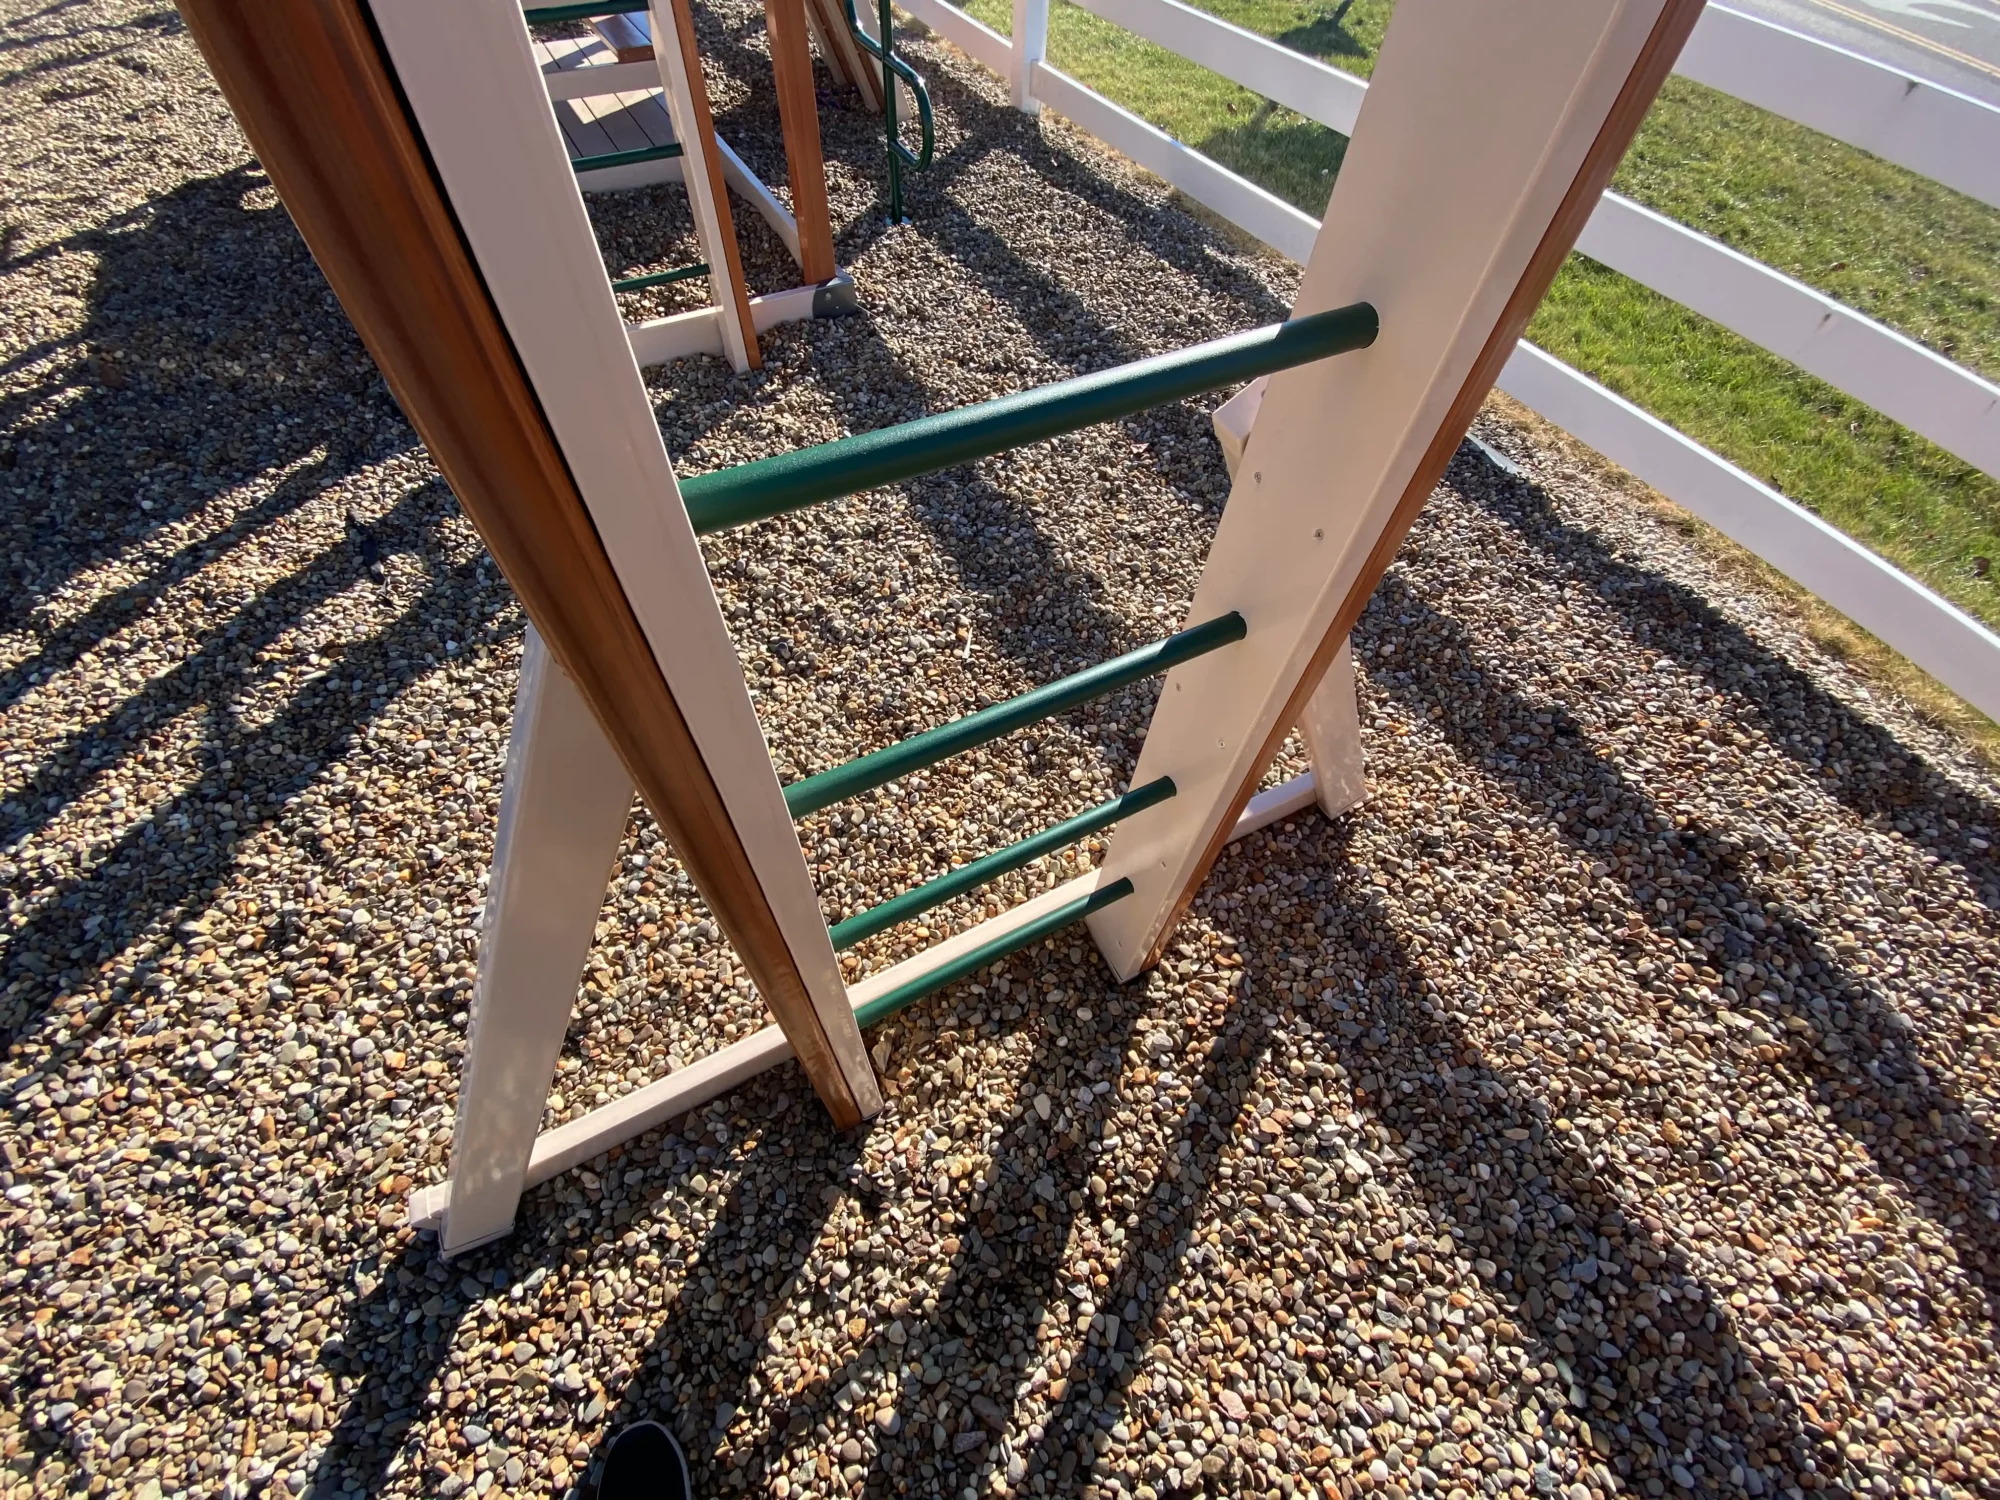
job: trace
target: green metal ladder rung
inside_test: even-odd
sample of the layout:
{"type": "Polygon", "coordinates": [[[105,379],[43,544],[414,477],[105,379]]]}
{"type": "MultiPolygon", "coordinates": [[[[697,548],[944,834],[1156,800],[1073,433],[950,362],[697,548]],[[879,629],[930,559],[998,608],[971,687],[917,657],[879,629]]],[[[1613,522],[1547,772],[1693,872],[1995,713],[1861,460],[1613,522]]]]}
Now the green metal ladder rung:
{"type": "Polygon", "coordinates": [[[563,4],[529,8],[524,11],[524,18],[528,25],[546,25],[618,15],[643,13],[648,10],[647,0],[593,0],[593,3],[563,4]]]}
{"type": "Polygon", "coordinates": [[[671,283],[707,274],[710,268],[706,263],[697,263],[665,271],[616,280],[611,283],[611,289],[615,292],[628,292],[671,283]]]}
{"type": "Polygon", "coordinates": [[[952,467],[1169,402],[1372,344],[1379,329],[1374,307],[1360,303],[1253,330],[977,404],[682,480],[680,489],[695,532],[705,534],[952,467]]]}
{"type": "Polygon", "coordinates": [[[973,949],[942,965],[855,1008],[857,1025],[867,1029],[927,995],[1013,953],[1037,943],[1065,927],[1133,893],[1132,881],[1123,878],[1090,894],[1063,905],[1011,932],[973,949]]]}
{"type": "Polygon", "coordinates": [[[978,888],[1047,854],[1105,829],[1124,818],[1173,797],[1176,789],[1171,778],[1162,777],[1032,836],[984,856],[831,927],[832,947],[842,951],[954,898],[978,888]]]}
{"type": "Polygon", "coordinates": [[[793,818],[802,817],[1149,677],[1241,639],[1248,630],[1241,614],[1233,612],[1139,649],[789,785],[783,792],[793,818]]]}
{"type": "Polygon", "coordinates": [[[679,158],[684,154],[681,143],[674,142],[663,145],[606,153],[572,159],[573,170],[579,174],[618,167],[679,158]]]}

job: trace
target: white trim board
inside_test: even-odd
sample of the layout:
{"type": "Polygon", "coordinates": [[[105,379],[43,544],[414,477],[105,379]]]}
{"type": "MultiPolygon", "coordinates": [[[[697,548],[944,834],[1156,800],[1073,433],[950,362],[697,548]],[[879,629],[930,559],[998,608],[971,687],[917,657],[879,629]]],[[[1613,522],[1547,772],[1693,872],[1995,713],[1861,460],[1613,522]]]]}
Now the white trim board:
{"type": "MultiPolygon", "coordinates": [[[[754,1076],[791,1058],[793,1052],[776,1026],[769,1026],[637,1091],[537,1136],[523,1187],[537,1185],[665,1121],[711,1102],[754,1076]]],[[[979,945],[1017,929],[1043,913],[1093,891],[1101,876],[1095,870],[1054,888],[858,983],[849,992],[849,1003],[855,1008],[979,945]]],[[[1248,806],[1233,829],[1232,842],[1314,807],[1317,796],[1311,772],[1260,793],[1248,806]]],[[[408,1224],[413,1230],[438,1227],[453,1186],[447,1181],[413,1189],[407,1198],[408,1224]]]]}
{"type": "Polygon", "coordinates": [[[1709,4],[1699,20],[1675,68],[1684,76],[1870,152],[1995,207],[2000,207],[2000,108],[1840,47],[1718,4],[1709,4]]]}
{"type": "Polygon", "coordinates": [[[1675,221],[1616,194],[1604,194],[1577,242],[1577,250],[1802,368],[1993,476],[2000,477],[2000,387],[1828,296],[1675,221]]]}
{"type": "Polygon", "coordinates": [[[1367,86],[1365,80],[1176,0],[1073,0],[1080,8],[1151,41],[1342,135],[1351,136],[1367,86]]]}
{"type": "Polygon", "coordinates": [[[1009,40],[945,0],[896,0],[897,6],[992,71],[1006,78],[1010,74],[1013,49],[1009,40]]]}

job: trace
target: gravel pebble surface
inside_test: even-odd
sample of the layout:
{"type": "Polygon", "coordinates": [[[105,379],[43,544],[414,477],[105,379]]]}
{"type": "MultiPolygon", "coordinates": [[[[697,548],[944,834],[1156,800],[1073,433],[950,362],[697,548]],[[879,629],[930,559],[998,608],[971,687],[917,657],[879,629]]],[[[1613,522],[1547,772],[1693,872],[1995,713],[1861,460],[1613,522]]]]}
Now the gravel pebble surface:
{"type": "MultiPolygon", "coordinates": [[[[700,1493],[1161,1496],[2000,1495],[2000,1195],[1994,1141],[2000,1062],[2000,784],[1960,746],[1811,643],[1755,586],[1719,579],[1689,536],[1489,413],[1355,632],[1372,797],[1337,823],[1306,814],[1229,848],[1160,969],[1121,989],[1074,932],[930,1000],[870,1034],[891,1104],[869,1129],[837,1136],[791,1066],[529,1193],[512,1238],[449,1263],[401,1222],[406,1192],[443,1176],[522,622],[511,598],[349,331],[169,8],[0,5],[0,307],[0,762],[0,1231],[0,1495],[583,1495],[608,1431],[659,1414],[688,1440],[700,1493]]],[[[1024,119],[977,67],[917,40],[939,106],[939,163],[911,183],[911,227],[878,223],[879,134],[832,100],[825,121],[837,231],[867,315],[774,331],[756,377],[703,360],[648,374],[675,460],[692,473],[1112,363],[1283,315],[1295,273],[1224,238],[1060,121],[1024,119]]],[[[1228,486],[1203,403],[1187,403],[709,543],[712,568],[782,773],[803,774],[1176,628],[1228,486]]],[[[830,920],[1124,788],[1152,702],[1150,684],[804,823],[830,920]]],[[[764,1009],[643,810],[630,830],[549,1106],[562,1121],[759,1027],[764,1009]]],[[[754,6],[720,0],[701,19],[721,129],[769,180],[783,180],[754,6]]],[[[607,263],[620,274],[686,258],[686,210],[663,188],[592,200],[607,263]]],[[[857,949],[860,975],[1077,871],[1088,845],[857,949]]],[[[791,279],[775,239],[738,206],[756,289],[791,279]]],[[[629,299],[628,313],[670,311],[686,287],[629,299]]]]}

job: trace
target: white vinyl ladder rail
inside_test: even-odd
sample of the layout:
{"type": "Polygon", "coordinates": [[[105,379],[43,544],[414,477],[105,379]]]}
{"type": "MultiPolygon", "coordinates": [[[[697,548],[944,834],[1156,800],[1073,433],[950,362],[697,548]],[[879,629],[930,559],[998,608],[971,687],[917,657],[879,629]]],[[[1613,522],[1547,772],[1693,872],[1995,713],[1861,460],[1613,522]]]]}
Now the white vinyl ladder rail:
{"type": "MultiPolygon", "coordinates": [[[[1989,716],[2000,720],[2000,635],[1777,491],[1524,340],[1498,386],[1752,551],[1881,639],[1989,716]]],[[[2000,479],[2000,386],[1786,275],[1618,194],[1605,193],[1577,243],[1577,250],[1798,366],[1986,473],[2000,479]]],[[[1675,71],[2000,208],[2000,109],[1798,32],[1710,3],[1678,61],[1675,71]]],[[[1317,220],[1068,76],[1046,61],[1047,0],[1015,0],[1013,39],[998,34],[946,0],[896,0],[906,11],[1011,83],[1016,103],[1029,111],[1043,104],[1284,256],[1303,262],[1320,227],[1317,220]]],[[[1368,87],[1363,80],[1176,0],[1075,0],[1082,8],[1343,135],[1353,135],[1368,87]]]]}

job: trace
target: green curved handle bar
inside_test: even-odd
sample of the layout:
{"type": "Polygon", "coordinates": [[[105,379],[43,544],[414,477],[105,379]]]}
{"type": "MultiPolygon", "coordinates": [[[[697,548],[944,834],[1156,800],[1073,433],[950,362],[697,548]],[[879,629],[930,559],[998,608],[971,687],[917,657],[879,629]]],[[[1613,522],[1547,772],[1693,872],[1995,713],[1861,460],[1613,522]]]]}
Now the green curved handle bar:
{"type": "Polygon", "coordinates": [[[845,12],[851,33],[859,46],[872,57],[883,63],[910,88],[918,106],[921,142],[921,153],[913,153],[897,137],[891,136],[889,144],[906,164],[917,170],[927,169],[933,159],[935,142],[932,108],[924,79],[903,59],[894,54],[892,46],[887,50],[861,28],[854,0],[844,0],[845,12]]]}

